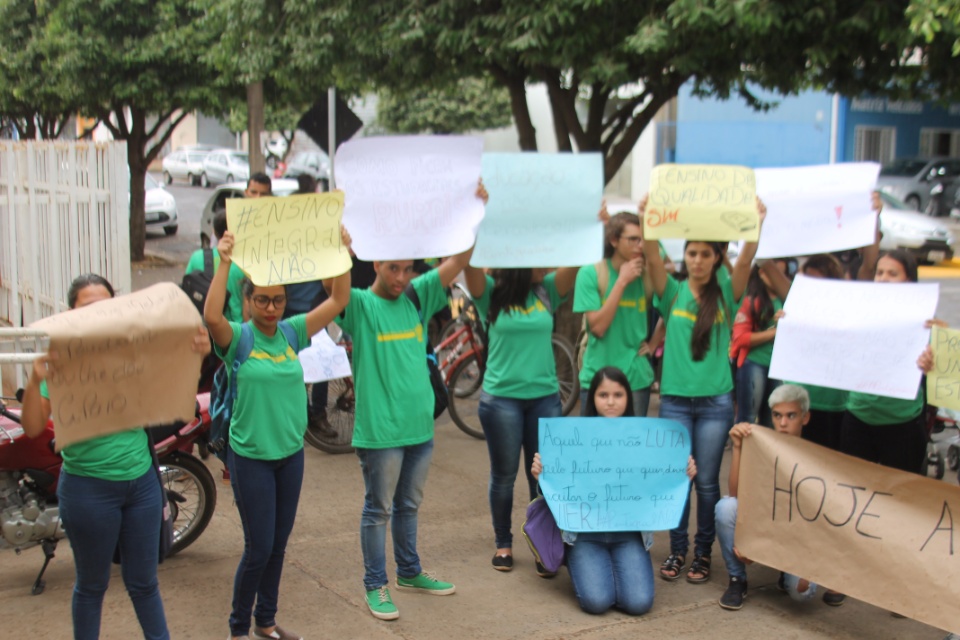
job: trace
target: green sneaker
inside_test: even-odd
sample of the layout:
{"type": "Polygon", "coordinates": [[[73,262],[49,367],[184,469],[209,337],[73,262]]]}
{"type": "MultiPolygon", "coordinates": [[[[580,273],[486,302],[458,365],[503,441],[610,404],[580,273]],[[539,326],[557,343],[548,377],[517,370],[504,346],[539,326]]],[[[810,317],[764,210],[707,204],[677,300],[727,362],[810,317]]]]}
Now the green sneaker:
{"type": "Polygon", "coordinates": [[[439,581],[430,574],[426,572],[422,572],[417,576],[411,578],[397,577],[397,588],[401,590],[407,590],[434,595],[449,595],[454,593],[456,589],[454,585],[450,583],[439,581]]]}
{"type": "Polygon", "coordinates": [[[399,618],[399,613],[391,598],[389,590],[385,585],[377,589],[366,591],[366,601],[372,615],[377,618],[383,620],[393,620],[399,618]]]}

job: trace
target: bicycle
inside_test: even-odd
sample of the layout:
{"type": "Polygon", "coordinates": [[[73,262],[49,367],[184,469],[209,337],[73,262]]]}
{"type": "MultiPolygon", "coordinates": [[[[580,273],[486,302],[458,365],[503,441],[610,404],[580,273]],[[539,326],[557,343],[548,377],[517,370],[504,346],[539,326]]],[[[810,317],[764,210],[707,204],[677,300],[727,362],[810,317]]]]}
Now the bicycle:
{"type": "MultiPolygon", "coordinates": [[[[307,443],[329,454],[340,454],[353,452],[352,439],[354,427],[356,402],[354,384],[351,376],[318,383],[327,385],[326,402],[324,408],[313,407],[314,415],[309,418],[304,438],[307,443]]],[[[352,343],[342,331],[335,342],[346,349],[347,356],[352,368],[352,343]]]]}

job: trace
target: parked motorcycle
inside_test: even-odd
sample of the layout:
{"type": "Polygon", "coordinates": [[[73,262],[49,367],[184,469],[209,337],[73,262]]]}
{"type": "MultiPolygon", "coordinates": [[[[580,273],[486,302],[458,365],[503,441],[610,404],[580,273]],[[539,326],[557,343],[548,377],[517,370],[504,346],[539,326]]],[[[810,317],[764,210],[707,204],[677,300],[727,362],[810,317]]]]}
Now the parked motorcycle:
{"type": "MultiPolygon", "coordinates": [[[[62,465],[62,457],[55,451],[53,426],[51,422],[38,438],[28,438],[20,425],[20,411],[9,409],[0,399],[0,549],[11,548],[18,554],[31,547],[40,545],[44,554],[44,562],[32,588],[33,596],[42,593],[45,586],[43,576],[60,540],[69,535],[61,523],[56,491],[62,465]]],[[[162,479],[174,517],[174,542],[169,555],[177,553],[192,544],[208,526],[216,507],[216,484],[209,470],[192,452],[195,443],[204,451],[204,439],[210,427],[209,393],[197,395],[196,416],[190,423],[179,423],[149,428],[159,460],[162,479]]]]}

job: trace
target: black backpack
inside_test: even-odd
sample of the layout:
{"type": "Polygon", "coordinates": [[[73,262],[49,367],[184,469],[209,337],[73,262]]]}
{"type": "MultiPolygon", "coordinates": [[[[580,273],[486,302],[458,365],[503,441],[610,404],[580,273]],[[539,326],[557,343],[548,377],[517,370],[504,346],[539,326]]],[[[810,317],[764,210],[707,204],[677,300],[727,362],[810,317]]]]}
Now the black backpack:
{"type": "MultiPolygon", "coordinates": [[[[214,269],[213,248],[203,249],[204,266],[202,271],[195,271],[185,275],[182,280],[181,285],[182,290],[186,293],[201,315],[203,315],[206,298],[214,276],[214,269]]],[[[228,290],[225,297],[224,310],[229,306],[230,294],[228,290]]]]}
{"type": "MultiPolygon", "coordinates": [[[[448,392],[442,373],[439,368],[437,357],[428,337],[426,337],[426,329],[424,331],[426,347],[425,354],[427,361],[431,386],[434,393],[434,419],[438,418],[447,408],[449,403],[448,392]]],[[[413,303],[417,311],[421,325],[425,320],[417,292],[411,284],[406,287],[405,294],[413,303]]]]}

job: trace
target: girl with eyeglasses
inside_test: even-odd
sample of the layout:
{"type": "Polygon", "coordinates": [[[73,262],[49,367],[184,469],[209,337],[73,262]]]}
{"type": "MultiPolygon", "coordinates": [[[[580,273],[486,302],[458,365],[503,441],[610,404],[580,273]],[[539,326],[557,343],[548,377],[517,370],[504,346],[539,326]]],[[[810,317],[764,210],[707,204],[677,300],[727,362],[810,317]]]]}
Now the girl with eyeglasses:
{"type": "MultiPolygon", "coordinates": [[[[227,459],[231,482],[244,533],[244,551],[237,570],[229,622],[231,638],[249,637],[252,613],[255,623],[252,637],[288,640],[301,637],[278,627],[275,620],[285,549],[296,515],[304,469],[303,438],[307,425],[307,402],[301,363],[279,324],[287,302],[285,286],[258,286],[246,279],[242,290],[250,315],[249,325],[253,335],[253,349],[237,371],[237,392],[230,425],[227,459]]],[[[236,359],[243,323],[226,321],[222,313],[234,242],[234,235],[228,230],[218,244],[221,260],[209,290],[203,314],[218,354],[229,371],[236,359]]],[[[296,315],[285,321],[294,329],[300,348],[309,345],[310,337],[321,330],[343,311],[350,299],[350,271],[324,283],[331,296],[306,314],[296,315]]],[[[350,236],[342,229],[344,247],[350,247],[350,236]]]]}

